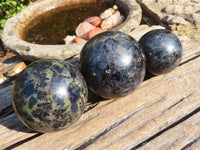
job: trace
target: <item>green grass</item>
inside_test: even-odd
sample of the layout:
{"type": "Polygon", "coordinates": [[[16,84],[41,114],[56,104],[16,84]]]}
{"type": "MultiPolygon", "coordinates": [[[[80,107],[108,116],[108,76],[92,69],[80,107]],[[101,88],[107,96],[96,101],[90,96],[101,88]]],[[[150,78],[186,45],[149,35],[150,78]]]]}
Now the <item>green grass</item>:
{"type": "Polygon", "coordinates": [[[11,17],[15,16],[17,13],[21,11],[28,6],[28,4],[32,3],[32,2],[36,0],[0,0],[0,34],[3,30],[3,27],[5,22],[11,17]]]}

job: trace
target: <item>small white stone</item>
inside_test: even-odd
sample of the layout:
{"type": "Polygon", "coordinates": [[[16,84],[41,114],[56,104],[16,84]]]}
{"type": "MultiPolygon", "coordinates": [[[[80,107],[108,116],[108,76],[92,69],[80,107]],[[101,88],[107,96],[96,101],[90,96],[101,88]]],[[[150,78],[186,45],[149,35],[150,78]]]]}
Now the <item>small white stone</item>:
{"type": "Polygon", "coordinates": [[[121,16],[119,11],[116,11],[114,14],[107,18],[102,22],[101,27],[104,31],[110,30],[111,28],[115,27],[123,22],[123,17],[121,16]]]}
{"type": "Polygon", "coordinates": [[[118,8],[118,6],[117,5],[113,5],[113,9],[116,11],[118,8]]]}
{"type": "Polygon", "coordinates": [[[73,43],[73,41],[76,36],[75,35],[71,36],[72,35],[67,35],[64,40],[65,42],[65,44],[69,44],[73,43]]]}
{"type": "Polygon", "coordinates": [[[108,9],[104,11],[104,12],[100,14],[100,18],[103,19],[105,19],[112,15],[115,11],[113,8],[108,8],[108,9]]]}

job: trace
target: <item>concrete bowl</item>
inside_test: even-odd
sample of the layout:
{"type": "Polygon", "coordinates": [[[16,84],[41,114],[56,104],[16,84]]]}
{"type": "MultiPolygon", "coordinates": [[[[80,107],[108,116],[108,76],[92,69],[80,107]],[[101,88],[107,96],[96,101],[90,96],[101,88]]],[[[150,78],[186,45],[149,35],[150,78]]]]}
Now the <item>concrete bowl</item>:
{"type": "Polygon", "coordinates": [[[43,1],[33,4],[29,6],[15,16],[7,20],[4,26],[2,37],[3,44],[7,47],[21,56],[25,60],[30,61],[34,61],[38,59],[60,59],[64,60],[80,53],[81,50],[85,43],[86,42],[68,44],[66,45],[43,45],[30,43],[25,41],[21,38],[25,28],[33,19],[37,17],[43,13],[51,10],[56,9],[62,6],[70,7],[70,5],[80,4],[85,3],[91,3],[99,1],[108,4],[109,7],[115,4],[118,6],[119,10],[121,9],[124,12],[126,20],[120,25],[112,29],[113,30],[121,31],[127,33],[128,33],[134,28],[138,27],[141,21],[142,13],[140,6],[135,0],[78,0],[43,0],[43,1]]]}

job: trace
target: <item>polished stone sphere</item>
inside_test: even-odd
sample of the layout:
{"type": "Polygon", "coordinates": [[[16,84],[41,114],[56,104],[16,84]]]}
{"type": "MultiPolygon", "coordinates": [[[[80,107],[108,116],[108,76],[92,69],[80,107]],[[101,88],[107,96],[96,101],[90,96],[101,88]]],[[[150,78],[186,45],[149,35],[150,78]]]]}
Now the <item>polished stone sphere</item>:
{"type": "Polygon", "coordinates": [[[157,75],[165,74],[175,69],[179,64],[182,58],[182,46],[180,41],[177,36],[170,31],[165,29],[157,29],[149,32],[142,36],[142,37],[139,41],[139,43],[146,56],[147,64],[147,70],[152,73],[152,74],[157,75]]]}
{"type": "Polygon", "coordinates": [[[45,59],[34,62],[27,67],[17,78],[14,84],[12,92],[12,100],[14,109],[20,120],[29,128],[41,133],[57,131],[68,127],[78,120],[83,112],[85,108],[87,100],[88,92],[86,83],[84,79],[79,70],[74,67],[70,64],[66,62],[60,60],[50,59],[45,59]]]}
{"type": "Polygon", "coordinates": [[[141,82],[143,81],[145,73],[145,57],[142,51],[139,46],[138,42],[128,35],[124,33],[117,31],[108,31],[97,35],[88,41],[82,49],[81,51],[79,65],[80,70],[83,75],[85,79],[89,89],[96,94],[104,98],[108,99],[120,97],[124,96],[128,94],[138,87],[141,82]]]}

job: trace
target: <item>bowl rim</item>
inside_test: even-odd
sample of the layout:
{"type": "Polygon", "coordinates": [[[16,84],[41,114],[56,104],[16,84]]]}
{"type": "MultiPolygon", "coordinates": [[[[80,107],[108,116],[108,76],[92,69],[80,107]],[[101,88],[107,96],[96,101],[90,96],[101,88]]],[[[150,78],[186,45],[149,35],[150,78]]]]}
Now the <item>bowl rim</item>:
{"type": "MultiPolygon", "coordinates": [[[[87,42],[76,43],[72,43],[64,45],[43,45],[30,43],[21,39],[20,32],[27,23],[27,19],[31,20],[30,19],[33,14],[39,14],[39,15],[44,12],[48,11],[52,9],[55,9],[60,6],[63,6],[63,2],[64,3],[69,5],[73,3],[84,2],[81,0],[43,0],[43,1],[33,4],[27,7],[19,13],[13,17],[7,20],[4,26],[2,34],[2,40],[3,44],[17,54],[18,54],[25,60],[30,61],[34,61],[40,59],[60,59],[65,60],[79,54],[82,48],[85,44],[87,42]]],[[[124,22],[120,25],[115,28],[111,29],[114,31],[119,31],[123,32],[128,33],[134,28],[138,27],[140,25],[141,19],[142,11],[139,4],[134,0],[113,0],[113,1],[122,3],[127,6],[125,7],[129,7],[129,13],[124,22]]],[[[90,2],[97,1],[95,0],[84,0],[85,3],[90,2]]]]}

